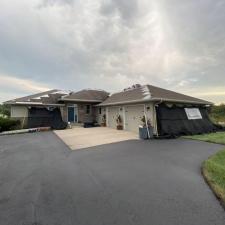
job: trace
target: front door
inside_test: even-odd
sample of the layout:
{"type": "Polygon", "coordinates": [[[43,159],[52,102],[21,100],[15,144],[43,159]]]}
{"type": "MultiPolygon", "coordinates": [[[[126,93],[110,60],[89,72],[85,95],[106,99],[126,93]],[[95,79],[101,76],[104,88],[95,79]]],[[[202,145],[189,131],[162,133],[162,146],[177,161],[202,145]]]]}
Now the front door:
{"type": "Polygon", "coordinates": [[[75,108],[73,107],[68,107],[68,122],[70,122],[74,123],[75,121],[75,108]]]}

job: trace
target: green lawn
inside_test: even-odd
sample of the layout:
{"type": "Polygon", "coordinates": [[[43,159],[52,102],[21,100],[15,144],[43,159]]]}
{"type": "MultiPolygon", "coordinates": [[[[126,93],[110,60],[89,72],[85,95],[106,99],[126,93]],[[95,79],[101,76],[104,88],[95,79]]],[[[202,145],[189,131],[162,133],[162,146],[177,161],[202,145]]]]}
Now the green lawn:
{"type": "Polygon", "coordinates": [[[218,133],[213,133],[200,135],[186,136],[184,137],[187,138],[197,140],[209,142],[214,143],[221,144],[225,145],[225,132],[216,132],[218,133]]]}
{"type": "Polygon", "coordinates": [[[203,163],[202,171],[205,178],[212,189],[216,195],[224,204],[225,206],[225,150],[219,152],[218,153],[211,157],[203,163]]]}
{"type": "MultiPolygon", "coordinates": [[[[223,150],[212,156],[202,164],[202,172],[205,179],[216,195],[222,201],[224,206],[225,206],[225,150],[223,150]]],[[[225,145],[225,132],[218,132],[216,133],[207,134],[199,135],[187,136],[184,138],[186,138],[203,141],[225,145]]]]}

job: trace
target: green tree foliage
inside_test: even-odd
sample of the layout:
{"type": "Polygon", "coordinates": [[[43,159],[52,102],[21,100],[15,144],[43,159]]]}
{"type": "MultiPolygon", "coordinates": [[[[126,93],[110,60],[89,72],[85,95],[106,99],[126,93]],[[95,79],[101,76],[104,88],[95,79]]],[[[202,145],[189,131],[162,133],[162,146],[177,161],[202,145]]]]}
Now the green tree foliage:
{"type": "Polygon", "coordinates": [[[10,116],[10,107],[5,105],[1,105],[0,103],[0,114],[1,114],[8,117],[10,116]]]}

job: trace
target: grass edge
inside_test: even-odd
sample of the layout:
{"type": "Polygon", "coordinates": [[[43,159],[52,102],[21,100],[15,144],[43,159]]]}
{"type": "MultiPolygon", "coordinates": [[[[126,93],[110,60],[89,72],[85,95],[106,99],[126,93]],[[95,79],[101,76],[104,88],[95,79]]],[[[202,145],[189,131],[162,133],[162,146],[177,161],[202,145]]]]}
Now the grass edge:
{"type": "Polygon", "coordinates": [[[225,199],[223,199],[221,195],[216,191],[216,185],[211,182],[210,181],[210,180],[207,175],[207,170],[204,165],[205,165],[205,162],[212,157],[212,156],[210,157],[202,163],[201,169],[201,173],[203,177],[205,182],[210,188],[215,197],[219,200],[219,202],[225,211],[225,199]]]}

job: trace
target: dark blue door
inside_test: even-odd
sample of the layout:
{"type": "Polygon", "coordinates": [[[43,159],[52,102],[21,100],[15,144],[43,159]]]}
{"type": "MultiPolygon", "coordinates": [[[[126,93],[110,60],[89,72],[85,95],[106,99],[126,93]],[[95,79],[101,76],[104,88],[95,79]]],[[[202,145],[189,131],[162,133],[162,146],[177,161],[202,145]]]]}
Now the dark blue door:
{"type": "Polygon", "coordinates": [[[74,107],[68,107],[68,122],[76,122],[74,120],[75,116],[75,112],[74,107]]]}

